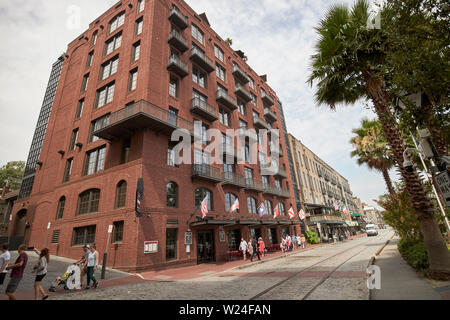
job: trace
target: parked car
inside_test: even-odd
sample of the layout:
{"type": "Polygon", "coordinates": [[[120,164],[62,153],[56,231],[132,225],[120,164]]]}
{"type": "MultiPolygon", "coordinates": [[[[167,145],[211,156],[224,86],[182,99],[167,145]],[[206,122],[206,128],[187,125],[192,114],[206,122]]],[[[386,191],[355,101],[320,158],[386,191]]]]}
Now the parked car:
{"type": "Polygon", "coordinates": [[[366,230],[367,236],[377,236],[378,234],[378,232],[375,225],[373,224],[369,224],[367,225],[366,226],[366,230]]]}

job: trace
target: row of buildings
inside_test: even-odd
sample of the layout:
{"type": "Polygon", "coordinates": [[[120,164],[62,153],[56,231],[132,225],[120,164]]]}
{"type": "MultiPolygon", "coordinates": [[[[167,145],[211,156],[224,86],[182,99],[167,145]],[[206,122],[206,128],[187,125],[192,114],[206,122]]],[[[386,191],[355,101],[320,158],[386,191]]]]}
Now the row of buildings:
{"type": "MultiPolygon", "coordinates": [[[[206,14],[197,14],[182,0],[122,0],[90,24],[88,29],[68,45],[67,51],[54,63],[33,139],[19,195],[11,211],[9,238],[38,248],[49,247],[52,254],[74,258],[79,257],[83,244],[95,242],[100,253],[105,250],[109,231],[111,240],[108,265],[118,269],[131,271],[227,260],[231,251],[237,250],[241,237],[262,236],[268,246],[279,244],[283,235],[304,233],[306,229],[315,229],[325,237],[331,232],[347,230],[357,225],[350,218],[358,209],[348,181],[287,132],[282,103],[268,83],[265,75],[258,75],[247,63],[243,52],[234,50],[211,28],[206,14]],[[210,161],[210,155],[192,146],[192,164],[177,165],[171,134],[177,129],[184,129],[194,137],[194,121],[200,121],[204,147],[209,143],[203,133],[212,128],[222,131],[222,144],[225,150],[233,149],[233,139],[226,135],[226,129],[280,129],[279,171],[273,175],[262,175],[260,159],[267,156],[259,151],[258,163],[249,162],[245,151],[245,162],[218,165],[210,161]],[[307,214],[306,222],[287,216],[290,206],[298,213],[302,208],[307,214]],[[348,215],[342,216],[335,211],[335,202],[347,207],[348,215]],[[208,199],[208,215],[202,218],[202,201],[208,199]],[[136,215],[136,191],[144,192],[136,215]],[[258,216],[258,207],[263,203],[268,215],[258,216]],[[240,204],[237,212],[229,213],[237,198],[240,204]],[[281,216],[273,218],[277,208],[281,216]]],[[[272,141],[268,141],[268,149],[271,154],[272,141]]]]}

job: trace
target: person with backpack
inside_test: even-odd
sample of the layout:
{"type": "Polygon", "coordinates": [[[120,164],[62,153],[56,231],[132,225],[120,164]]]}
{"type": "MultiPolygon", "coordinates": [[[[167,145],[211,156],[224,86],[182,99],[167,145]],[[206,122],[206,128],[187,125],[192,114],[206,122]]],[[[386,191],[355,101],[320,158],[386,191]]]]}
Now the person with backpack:
{"type": "Polygon", "coordinates": [[[36,276],[34,285],[35,291],[35,300],[38,300],[39,296],[39,292],[42,296],[42,300],[47,300],[48,296],[42,286],[41,283],[47,273],[47,267],[50,259],[49,250],[48,248],[44,248],[40,253],[39,257],[39,261],[34,267],[32,273],[36,272],[36,276]]]}

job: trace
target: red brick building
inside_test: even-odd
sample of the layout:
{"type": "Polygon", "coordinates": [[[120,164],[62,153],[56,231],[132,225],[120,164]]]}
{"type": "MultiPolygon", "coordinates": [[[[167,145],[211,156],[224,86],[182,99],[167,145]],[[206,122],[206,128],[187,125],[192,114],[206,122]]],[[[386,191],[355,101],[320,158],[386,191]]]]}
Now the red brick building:
{"type": "Polygon", "coordinates": [[[287,212],[292,204],[297,209],[292,186],[281,103],[266,82],[266,77],[257,75],[247,64],[241,51],[235,51],[212,30],[205,14],[197,15],[184,1],[154,0],[125,0],[118,3],[89,25],[89,29],[68,45],[66,55],[60,59],[62,66],[37,163],[28,163],[27,166],[36,166],[31,194],[24,196],[15,203],[10,229],[13,236],[24,236],[29,246],[41,248],[47,244],[52,254],[74,258],[79,258],[84,243],[95,243],[101,255],[105,250],[109,224],[114,226],[109,249],[108,266],[124,270],[140,270],[206,262],[228,260],[229,252],[237,249],[241,237],[262,236],[267,246],[279,243],[283,233],[300,233],[298,219],[288,219],[287,212]],[[192,151],[197,164],[174,166],[171,133],[178,127],[194,132],[194,121],[201,121],[206,129],[236,129],[244,126],[257,129],[280,128],[280,170],[276,175],[261,177],[259,165],[211,165],[207,157],[192,151]],[[137,182],[140,177],[144,181],[143,216],[136,217],[135,207],[137,182]],[[210,208],[207,218],[201,219],[200,202],[208,195],[210,208]],[[259,217],[256,210],[261,203],[266,203],[271,214],[259,217]],[[240,201],[239,213],[228,213],[236,197],[240,201]],[[185,246],[185,234],[191,232],[193,245],[185,246]],[[279,203],[282,215],[274,220],[273,211],[279,203]],[[157,241],[157,246],[144,246],[145,241],[157,241]],[[144,249],[157,249],[152,253],[144,253],[144,249]]]}

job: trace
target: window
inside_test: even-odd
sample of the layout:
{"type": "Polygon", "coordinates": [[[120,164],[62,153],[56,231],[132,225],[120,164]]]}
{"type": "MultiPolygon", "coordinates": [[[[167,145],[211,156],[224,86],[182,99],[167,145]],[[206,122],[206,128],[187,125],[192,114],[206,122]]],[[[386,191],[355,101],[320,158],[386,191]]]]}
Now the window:
{"type": "Polygon", "coordinates": [[[87,63],[87,67],[90,67],[92,64],[94,53],[94,51],[91,51],[88,55],[87,63]]]}
{"type": "Polygon", "coordinates": [[[286,214],[285,206],[284,203],[280,202],[278,205],[280,213],[280,216],[285,216],[286,214]]]}
{"type": "Polygon", "coordinates": [[[115,221],[117,222],[113,222],[113,230],[112,239],[112,243],[116,243],[124,241],[123,240],[124,222],[125,221],[115,221]]]}
{"type": "Polygon", "coordinates": [[[244,148],[245,161],[247,162],[251,162],[251,160],[250,147],[247,145],[245,145],[244,148]]]}
{"type": "Polygon", "coordinates": [[[225,77],[226,71],[221,65],[217,64],[216,65],[216,76],[220,79],[225,82],[225,77]]]}
{"type": "Polygon", "coordinates": [[[199,188],[195,190],[195,207],[197,210],[201,210],[201,204],[205,197],[208,197],[208,210],[211,211],[213,207],[212,194],[208,189],[203,188],[199,188]]]}
{"type": "Polygon", "coordinates": [[[111,21],[109,25],[109,33],[113,32],[124,24],[125,16],[125,12],[122,12],[113,19],[111,21]]]}
{"type": "Polygon", "coordinates": [[[242,115],[246,115],[245,103],[242,100],[238,99],[237,100],[239,114],[240,112],[242,115]]]}
{"type": "Polygon", "coordinates": [[[138,11],[137,11],[138,13],[142,12],[145,8],[145,0],[138,0],[137,7],[138,5],[138,11]]]}
{"type": "Polygon", "coordinates": [[[166,203],[167,207],[172,208],[177,208],[178,206],[178,186],[176,183],[172,182],[169,182],[166,187],[167,199],[166,203]]]}
{"type": "Polygon", "coordinates": [[[248,129],[248,125],[247,122],[243,121],[244,120],[239,119],[239,128],[248,129]]]}
{"type": "Polygon", "coordinates": [[[251,214],[257,214],[257,210],[256,199],[252,197],[248,197],[247,201],[248,203],[248,213],[251,214]]]}
{"type": "Polygon", "coordinates": [[[69,181],[71,173],[73,162],[73,158],[67,160],[65,170],[63,179],[63,183],[69,181]]]}
{"type": "Polygon", "coordinates": [[[122,40],[122,35],[123,34],[119,33],[112,38],[106,42],[105,47],[104,54],[105,56],[108,55],[121,46],[122,40]]]}
{"type": "Polygon", "coordinates": [[[82,215],[97,212],[99,207],[100,194],[100,190],[98,189],[91,189],[84,192],[79,195],[77,210],[77,215],[82,215]]]}
{"type": "Polygon", "coordinates": [[[231,207],[235,202],[237,198],[234,194],[230,193],[226,193],[225,196],[225,211],[228,212],[229,212],[231,207]]]}
{"type": "Polygon", "coordinates": [[[272,202],[269,200],[265,200],[265,206],[269,215],[273,215],[273,209],[272,202]]]}
{"type": "Polygon", "coordinates": [[[178,95],[178,79],[172,76],[170,76],[169,90],[169,94],[174,97],[177,97],[178,95]]]}
{"type": "Polygon", "coordinates": [[[254,82],[252,78],[250,76],[249,79],[249,87],[253,89],[254,89],[254,82]]]}
{"type": "Polygon", "coordinates": [[[132,58],[132,62],[139,60],[140,56],[141,46],[140,41],[136,43],[133,46],[132,58]]]}
{"type": "Polygon", "coordinates": [[[106,146],[93,150],[86,153],[86,158],[85,162],[84,175],[89,175],[102,171],[104,168],[105,157],[106,151],[106,146]]]}
{"type": "Polygon", "coordinates": [[[115,83],[114,82],[110,84],[109,84],[102,88],[97,91],[95,109],[99,108],[113,101],[115,87],[115,83]]]}
{"type": "Polygon", "coordinates": [[[72,246],[75,246],[89,244],[93,244],[95,241],[96,225],[92,225],[90,226],[74,228],[72,242],[72,246]]]}
{"type": "Polygon", "coordinates": [[[98,31],[95,31],[93,34],[91,41],[91,44],[92,46],[96,44],[98,37],[98,31]]]}
{"type": "Polygon", "coordinates": [[[119,58],[120,57],[116,56],[108,61],[106,63],[102,64],[100,72],[100,80],[103,80],[116,73],[118,68],[119,58]]]}
{"type": "Polygon", "coordinates": [[[138,71],[137,69],[133,69],[135,70],[130,71],[129,80],[129,91],[133,91],[136,90],[137,84],[138,75],[138,71]]]}
{"type": "Polygon", "coordinates": [[[244,168],[244,173],[246,180],[253,180],[254,176],[253,171],[253,169],[245,167],[244,168]]]}
{"type": "Polygon", "coordinates": [[[193,23],[192,25],[192,34],[193,38],[200,42],[202,45],[204,42],[204,35],[202,31],[196,26],[193,23]]]}
{"type": "Polygon", "coordinates": [[[88,86],[89,78],[89,74],[86,74],[83,78],[82,89],[81,89],[83,92],[87,90],[88,86]]]}
{"type": "Polygon", "coordinates": [[[166,261],[175,260],[177,259],[177,237],[178,229],[174,228],[169,228],[171,229],[166,229],[166,261]]]}
{"type": "Polygon", "coordinates": [[[209,165],[210,163],[210,153],[206,152],[207,151],[203,152],[202,150],[196,149],[194,151],[194,164],[204,164],[209,165]]]}
{"type": "Polygon", "coordinates": [[[81,99],[78,103],[76,114],[76,119],[80,119],[81,118],[84,106],[84,99],[81,99]]]}
{"type": "Polygon", "coordinates": [[[206,88],[206,73],[202,71],[202,70],[195,66],[193,66],[193,72],[192,76],[193,82],[197,83],[200,86],[204,88],[206,88]]]}
{"type": "Polygon", "coordinates": [[[178,118],[178,110],[174,108],[170,107],[169,106],[168,122],[173,125],[176,126],[177,126],[178,118]]]}
{"type": "Polygon", "coordinates": [[[106,115],[101,117],[91,122],[90,132],[89,134],[88,143],[91,143],[99,140],[99,138],[98,137],[94,135],[94,132],[107,126],[108,126],[109,122],[109,114],[106,115]]]}
{"type": "Polygon", "coordinates": [[[58,203],[57,214],[56,219],[58,220],[63,218],[63,216],[65,205],[66,199],[64,196],[60,198],[58,203]]]}
{"type": "Polygon", "coordinates": [[[129,162],[129,158],[131,145],[131,140],[128,136],[127,138],[124,138],[122,146],[121,155],[121,164],[124,164],[129,162]]]}
{"type": "Polygon", "coordinates": [[[225,124],[223,125],[229,126],[229,114],[225,109],[221,108],[219,108],[219,119],[220,123],[225,124]]]}
{"type": "Polygon", "coordinates": [[[79,129],[77,128],[72,131],[71,139],[69,149],[69,151],[71,151],[75,149],[77,141],[79,129]]]}
{"type": "Polygon", "coordinates": [[[257,106],[257,98],[255,94],[251,93],[251,101],[254,106],[257,106]]]}
{"type": "Polygon", "coordinates": [[[126,181],[122,180],[117,184],[116,191],[116,196],[115,207],[116,209],[125,207],[126,203],[127,184],[126,181]]]}
{"type": "Polygon", "coordinates": [[[224,53],[216,44],[214,48],[215,52],[215,57],[221,61],[224,62],[224,53]]]}
{"type": "Polygon", "coordinates": [[[143,18],[141,18],[137,20],[136,23],[135,31],[135,35],[140,35],[142,33],[143,27],[143,18]]]}
{"type": "Polygon", "coordinates": [[[168,156],[167,165],[169,166],[176,167],[175,160],[175,154],[174,150],[169,148],[168,151],[168,156]]]}

